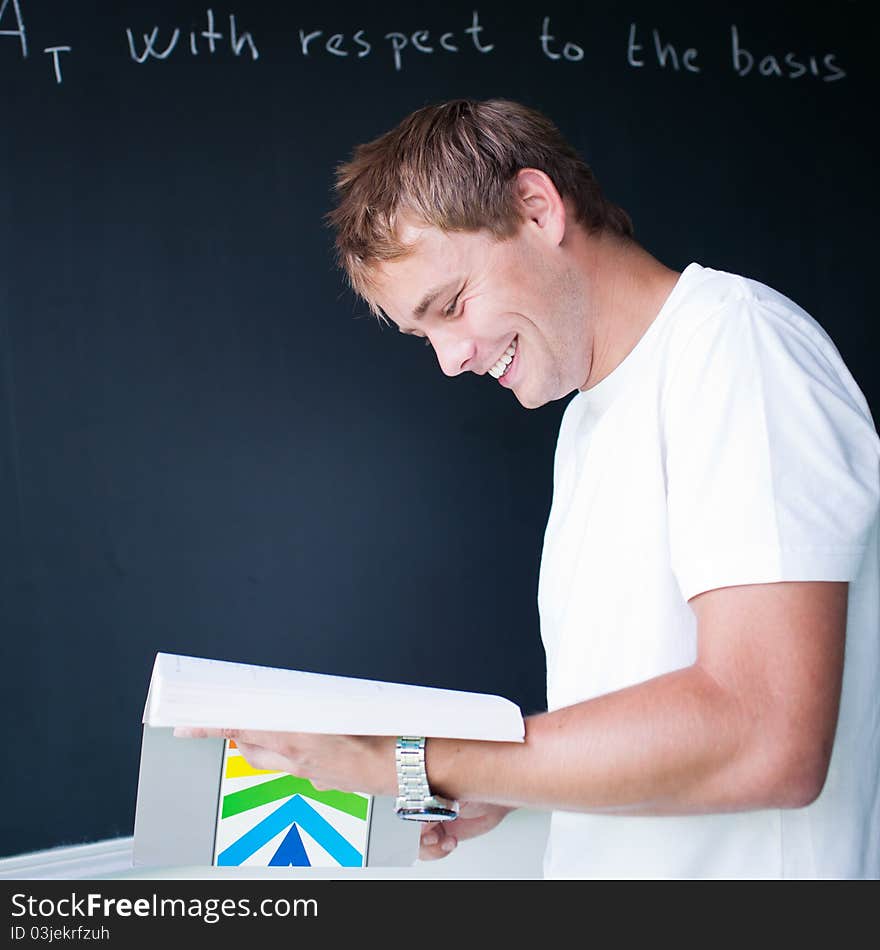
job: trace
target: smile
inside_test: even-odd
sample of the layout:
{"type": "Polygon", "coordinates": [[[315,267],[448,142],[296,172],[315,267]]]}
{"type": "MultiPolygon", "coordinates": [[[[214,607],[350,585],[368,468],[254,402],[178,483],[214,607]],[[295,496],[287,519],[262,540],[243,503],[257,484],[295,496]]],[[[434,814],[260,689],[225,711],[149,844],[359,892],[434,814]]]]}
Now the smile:
{"type": "Polygon", "coordinates": [[[511,343],[500,358],[487,372],[495,379],[500,379],[507,371],[513,359],[516,350],[518,337],[514,337],[511,343]]]}

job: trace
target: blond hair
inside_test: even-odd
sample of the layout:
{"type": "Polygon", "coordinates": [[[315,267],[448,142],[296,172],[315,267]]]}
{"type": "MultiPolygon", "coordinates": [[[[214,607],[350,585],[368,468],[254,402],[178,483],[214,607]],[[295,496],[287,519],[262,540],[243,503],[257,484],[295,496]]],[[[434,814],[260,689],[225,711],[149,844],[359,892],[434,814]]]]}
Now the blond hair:
{"type": "Polygon", "coordinates": [[[513,182],[519,169],[533,168],[546,172],[563,198],[569,199],[577,221],[590,231],[611,231],[630,239],[634,232],[629,214],[605,198],[591,169],[545,115],[521,104],[499,98],[481,102],[461,99],[421,108],[404,119],[396,128],[355,149],[352,159],[337,166],[335,185],[337,205],[325,218],[336,231],[336,257],[353,290],[366,301],[375,315],[382,316],[373,298],[375,266],[405,257],[410,248],[398,237],[397,226],[403,214],[421,224],[447,231],[477,231],[485,228],[499,241],[513,236],[522,220],[513,182]]]}

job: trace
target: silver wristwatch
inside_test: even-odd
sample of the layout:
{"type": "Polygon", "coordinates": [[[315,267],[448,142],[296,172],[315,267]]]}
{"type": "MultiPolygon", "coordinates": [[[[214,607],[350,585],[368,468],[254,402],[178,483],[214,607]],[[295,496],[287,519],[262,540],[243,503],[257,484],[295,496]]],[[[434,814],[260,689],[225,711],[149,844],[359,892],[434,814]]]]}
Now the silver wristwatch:
{"type": "Polygon", "coordinates": [[[397,737],[395,756],[398,785],[398,794],[395,807],[395,814],[402,819],[422,821],[444,821],[456,819],[459,807],[457,802],[431,794],[425,764],[425,737],[397,737]]]}

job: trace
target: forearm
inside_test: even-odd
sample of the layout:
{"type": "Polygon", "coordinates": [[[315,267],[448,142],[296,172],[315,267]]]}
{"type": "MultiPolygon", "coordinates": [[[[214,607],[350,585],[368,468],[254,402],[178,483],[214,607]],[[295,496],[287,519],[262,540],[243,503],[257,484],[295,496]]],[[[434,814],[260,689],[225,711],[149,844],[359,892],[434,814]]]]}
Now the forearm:
{"type": "Polygon", "coordinates": [[[787,801],[771,730],[761,720],[757,710],[746,708],[699,666],[693,666],[567,708],[527,718],[525,743],[519,744],[430,739],[428,758],[429,778],[441,793],[460,799],[550,809],[631,814],[668,814],[713,812],[797,804],[798,789],[792,788],[792,801],[787,801]]]}

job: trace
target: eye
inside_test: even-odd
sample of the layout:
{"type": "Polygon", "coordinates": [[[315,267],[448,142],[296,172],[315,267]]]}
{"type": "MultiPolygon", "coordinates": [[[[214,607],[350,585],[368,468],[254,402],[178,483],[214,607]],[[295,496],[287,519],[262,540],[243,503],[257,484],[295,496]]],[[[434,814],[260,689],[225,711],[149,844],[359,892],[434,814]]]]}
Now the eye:
{"type": "Polygon", "coordinates": [[[444,310],[442,314],[446,317],[453,317],[457,308],[458,302],[461,295],[461,290],[444,310]]]}

